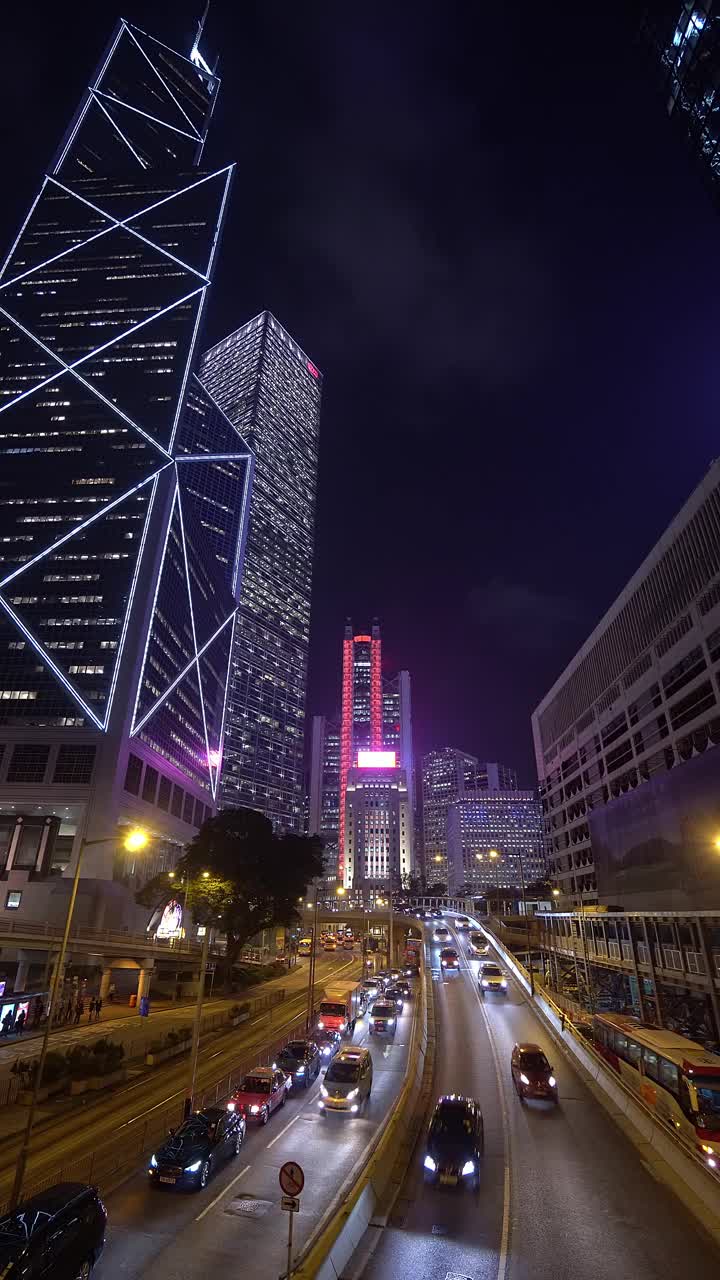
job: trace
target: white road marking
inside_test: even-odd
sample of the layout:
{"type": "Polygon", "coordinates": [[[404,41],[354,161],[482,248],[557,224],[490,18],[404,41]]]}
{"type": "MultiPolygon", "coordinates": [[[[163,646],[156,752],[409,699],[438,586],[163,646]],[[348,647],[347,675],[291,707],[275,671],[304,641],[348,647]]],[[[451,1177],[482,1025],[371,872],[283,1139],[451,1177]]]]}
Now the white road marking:
{"type": "Polygon", "coordinates": [[[200,1213],[195,1219],[196,1222],[201,1220],[230,1190],[244,1175],[252,1166],[247,1164],[235,1177],[200,1213]]]}
{"type": "Polygon", "coordinates": [[[494,1063],[501,1109],[503,1133],[504,1157],[503,1211],[500,1248],[498,1258],[497,1280],[505,1280],[509,1254],[511,1185],[510,1176],[510,1129],[499,1058],[486,1008],[470,972],[470,981],[485,1022],[494,1063]]]}
{"type": "Polygon", "coordinates": [[[270,1149],[287,1131],[300,1117],[298,1114],[286,1124],[286,1125],[268,1144],[267,1142],[266,1150],[270,1149]]]}

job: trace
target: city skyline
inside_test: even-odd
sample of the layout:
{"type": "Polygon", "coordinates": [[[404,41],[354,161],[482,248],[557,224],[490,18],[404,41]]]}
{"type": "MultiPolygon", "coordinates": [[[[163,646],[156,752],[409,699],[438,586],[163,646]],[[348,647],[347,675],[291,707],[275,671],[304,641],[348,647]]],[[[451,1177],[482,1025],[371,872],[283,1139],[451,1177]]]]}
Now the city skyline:
{"type": "MultiPolygon", "coordinates": [[[[205,348],[221,340],[245,319],[269,308],[326,373],[311,644],[308,710],[334,707],[334,629],[338,615],[380,616],[393,645],[387,666],[412,670],[417,751],[453,742],[480,758],[512,760],[524,786],[535,782],[529,714],[703,474],[713,439],[709,305],[720,271],[713,246],[716,215],[682,139],[677,138],[626,24],[620,40],[609,7],[580,15],[574,30],[549,35],[537,10],[514,10],[509,23],[522,57],[511,101],[493,68],[479,82],[463,50],[473,45],[469,29],[424,30],[419,10],[409,32],[393,20],[380,34],[349,12],[309,33],[295,14],[280,29],[253,9],[241,36],[243,76],[225,76],[205,154],[214,166],[233,152],[232,133],[256,101],[249,155],[257,199],[232,201],[223,249],[223,276],[206,319],[205,348]],[[707,247],[700,299],[682,265],[683,227],[707,247]],[[467,128],[485,139],[485,121],[503,98],[501,153],[489,143],[466,165],[467,128]],[[376,60],[394,70],[375,99],[353,51],[366,43],[376,60]],[[579,185],[559,158],[561,147],[579,155],[589,136],[595,159],[579,185]],[[477,501],[475,477],[513,475],[513,517],[497,483],[477,501]],[[513,160],[516,137],[533,118],[533,163],[526,173],[513,160]],[[580,459],[598,437],[606,444],[579,488],[580,459]],[[429,56],[449,72],[426,86],[415,70],[429,56]],[[681,331],[658,297],[660,279],[686,321],[681,331]],[[684,443],[671,468],[661,462],[681,419],[684,443]],[[440,286],[416,292],[425,255],[440,286]],[[582,126],[566,104],[587,93],[591,104],[582,126]],[[389,148],[407,156],[408,173],[386,169],[389,148]],[[527,222],[522,191],[530,182],[539,214],[527,222]],[[390,130],[382,149],[368,148],[367,112],[375,134],[390,130]],[[446,452],[435,447],[451,420],[457,448],[446,452]],[[543,50],[552,90],[539,75],[533,49],[543,50]],[[455,174],[470,182],[470,199],[458,200],[455,174]],[[699,376],[679,380],[678,363],[692,362],[699,376]],[[629,478],[644,477],[641,511],[629,478]],[[403,544],[401,572],[390,549],[394,536],[403,544]],[[422,614],[429,581],[435,585],[432,611],[422,614]],[[547,517],[546,490],[562,495],[547,517]],[[507,377],[510,350],[522,376],[507,377]],[[416,193],[427,213],[415,224],[416,193]],[[494,208],[514,211],[497,222],[494,208]],[[540,94],[545,115],[533,114],[540,94]]],[[[66,23],[49,9],[40,25],[16,10],[17,49],[2,94],[8,119],[17,75],[31,54],[61,119],[69,117],[84,77],[107,38],[103,15],[89,11],[69,42],[66,23]]],[[[40,95],[32,94],[22,141],[11,132],[4,154],[12,176],[0,218],[4,243],[11,243],[52,147],[40,95]]],[[[210,8],[204,46],[232,59],[238,41],[233,16],[210,8]]],[[[183,2],[169,15],[159,7],[157,23],[179,47],[190,48],[199,15],[183,2]]],[[[136,5],[128,14],[151,26],[153,17],[136,5]]],[[[493,16],[498,41],[513,37],[493,16]]]]}

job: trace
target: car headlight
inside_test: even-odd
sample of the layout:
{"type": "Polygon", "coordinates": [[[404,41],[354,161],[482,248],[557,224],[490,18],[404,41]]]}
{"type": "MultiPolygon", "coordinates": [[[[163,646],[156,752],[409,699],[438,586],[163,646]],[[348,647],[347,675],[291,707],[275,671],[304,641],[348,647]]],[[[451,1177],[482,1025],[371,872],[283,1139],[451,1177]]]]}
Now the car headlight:
{"type": "Polygon", "coordinates": [[[475,1173],[475,1163],[471,1160],[467,1160],[462,1168],[461,1176],[467,1176],[475,1173]]]}
{"type": "Polygon", "coordinates": [[[200,1168],[202,1163],[202,1159],[200,1159],[190,1165],[185,1167],[184,1172],[188,1172],[193,1173],[198,1172],[200,1168]]]}
{"type": "Polygon", "coordinates": [[[347,1100],[351,1100],[358,1096],[359,1090],[357,1087],[346,1094],[347,1100]]]}
{"type": "Polygon", "coordinates": [[[296,1070],[296,1074],[299,1075],[304,1075],[305,1073],[305,1067],[301,1065],[296,1070]]]}
{"type": "Polygon", "coordinates": [[[442,960],[441,962],[441,966],[444,967],[445,967],[447,963],[446,960],[442,960]]]}
{"type": "Polygon", "coordinates": [[[709,1167],[713,1168],[713,1169],[717,1167],[717,1161],[712,1157],[707,1157],[707,1163],[709,1167]]]}
{"type": "Polygon", "coordinates": [[[502,979],[500,984],[502,988],[506,988],[507,986],[507,980],[503,979],[502,979]]]}
{"type": "Polygon", "coordinates": [[[326,1097],[328,1096],[328,1092],[327,1088],[323,1085],[321,1085],[321,1090],[320,1088],[321,1095],[322,1097],[326,1097]]]}
{"type": "Polygon", "coordinates": [[[487,979],[482,979],[481,983],[482,987],[487,988],[489,984],[487,979]]]}
{"type": "Polygon", "coordinates": [[[340,1031],[344,1031],[345,1030],[347,1025],[345,1021],[343,1021],[340,1026],[340,1031]]]}
{"type": "Polygon", "coordinates": [[[256,1104],[252,1104],[249,1109],[251,1114],[258,1114],[261,1108],[256,1104]]]}
{"type": "Polygon", "coordinates": [[[351,1112],[353,1113],[357,1113],[358,1109],[358,1104],[353,1104],[351,1107],[351,1112]]]}
{"type": "Polygon", "coordinates": [[[331,1051],[331,1050],[329,1045],[325,1045],[322,1049],[322,1055],[325,1056],[329,1056],[331,1051]]]}
{"type": "Polygon", "coordinates": [[[521,1073],[520,1076],[521,1083],[528,1085],[530,1084],[530,1081],[528,1077],[523,1073],[521,1073]]]}
{"type": "Polygon", "coordinates": [[[235,1102],[232,1101],[227,1103],[227,1110],[233,1112],[235,1111],[236,1106],[235,1102]]]}
{"type": "Polygon", "coordinates": [[[317,1024],[318,1029],[324,1029],[324,1022],[320,1019],[317,1024]]]}
{"type": "Polygon", "coordinates": [[[387,1025],[390,1026],[394,1026],[396,1021],[397,1020],[393,1017],[387,1019],[387,1025]]]}
{"type": "Polygon", "coordinates": [[[556,1081],[555,1077],[551,1075],[548,1080],[548,1085],[552,1088],[556,1087],[556,1081]]]}
{"type": "Polygon", "coordinates": [[[396,1007],[400,1010],[402,1009],[403,1005],[403,1004],[402,1000],[397,1000],[396,1003],[396,1007]]]}
{"type": "Polygon", "coordinates": [[[158,1167],[156,1158],[155,1154],[152,1154],[150,1160],[150,1167],[154,1168],[158,1167]]]}
{"type": "Polygon", "coordinates": [[[428,1170],[432,1172],[436,1171],[436,1163],[432,1157],[429,1154],[425,1156],[424,1163],[424,1167],[428,1170]]]}

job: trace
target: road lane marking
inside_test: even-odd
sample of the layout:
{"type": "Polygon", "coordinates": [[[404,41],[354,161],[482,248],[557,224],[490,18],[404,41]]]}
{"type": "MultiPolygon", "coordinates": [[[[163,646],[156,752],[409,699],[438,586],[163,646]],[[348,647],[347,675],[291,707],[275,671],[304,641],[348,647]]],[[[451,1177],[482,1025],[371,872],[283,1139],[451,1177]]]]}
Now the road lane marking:
{"type": "Polygon", "coordinates": [[[200,1213],[195,1219],[196,1222],[200,1221],[231,1189],[248,1171],[252,1165],[246,1165],[235,1177],[200,1213]]]}
{"type": "Polygon", "coordinates": [[[280,1139],[295,1122],[300,1118],[298,1114],[286,1124],[286,1125],[268,1144],[267,1142],[266,1150],[268,1150],[280,1139]]]}
{"type": "Polygon", "coordinates": [[[500,1248],[498,1258],[497,1280],[505,1280],[509,1254],[511,1183],[510,1176],[510,1136],[509,1119],[499,1058],[485,1004],[472,977],[472,970],[468,969],[471,985],[485,1022],[496,1074],[502,1120],[504,1153],[503,1208],[500,1248]]]}

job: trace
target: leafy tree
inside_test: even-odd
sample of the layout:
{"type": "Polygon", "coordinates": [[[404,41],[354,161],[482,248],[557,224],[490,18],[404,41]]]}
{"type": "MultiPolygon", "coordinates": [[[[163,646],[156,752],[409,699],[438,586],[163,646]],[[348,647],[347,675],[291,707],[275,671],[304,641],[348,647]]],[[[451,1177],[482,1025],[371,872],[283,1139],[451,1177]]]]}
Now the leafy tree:
{"type": "Polygon", "coordinates": [[[305,896],[308,884],[323,873],[322,843],[317,836],[277,835],[268,819],[253,809],[225,809],[204,823],[178,863],[174,882],[169,881],[167,874],[155,877],[135,896],[142,906],[161,907],[177,894],[177,886],[186,879],[188,906],[195,922],[214,928],[226,936],[225,978],[229,985],[233,966],[243,946],[263,930],[279,925],[290,926],[299,920],[298,901],[305,896]]]}
{"type": "Polygon", "coordinates": [[[427,895],[438,896],[445,896],[447,893],[447,885],[442,882],[437,882],[427,886],[427,895]]]}

